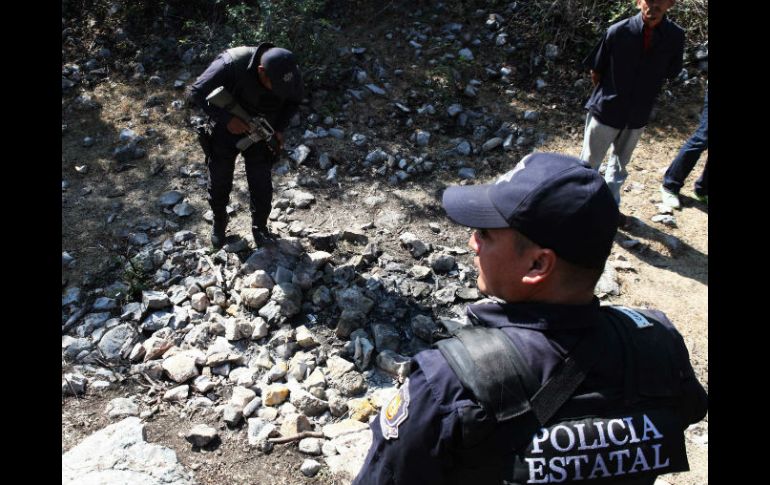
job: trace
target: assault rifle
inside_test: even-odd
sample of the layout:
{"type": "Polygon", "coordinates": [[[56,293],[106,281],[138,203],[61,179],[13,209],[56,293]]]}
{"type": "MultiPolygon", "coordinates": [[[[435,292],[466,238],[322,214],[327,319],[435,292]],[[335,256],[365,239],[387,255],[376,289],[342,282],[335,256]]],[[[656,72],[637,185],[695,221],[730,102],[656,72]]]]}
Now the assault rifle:
{"type": "Polygon", "coordinates": [[[252,116],[238,104],[229,92],[222,85],[212,91],[206,98],[206,101],[212,105],[226,110],[246,123],[249,127],[249,133],[243,138],[237,142],[236,146],[240,151],[244,151],[253,144],[261,141],[265,141],[268,147],[276,156],[279,155],[279,142],[276,136],[273,128],[267,120],[261,116],[252,116]]]}

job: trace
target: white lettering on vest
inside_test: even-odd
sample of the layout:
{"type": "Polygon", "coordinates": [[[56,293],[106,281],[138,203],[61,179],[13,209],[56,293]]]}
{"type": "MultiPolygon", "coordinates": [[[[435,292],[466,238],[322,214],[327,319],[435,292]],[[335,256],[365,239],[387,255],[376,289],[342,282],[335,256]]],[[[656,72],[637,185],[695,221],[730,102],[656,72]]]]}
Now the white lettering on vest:
{"type": "Polygon", "coordinates": [[[642,413],[643,428],[640,434],[635,426],[635,416],[593,421],[586,433],[586,423],[557,424],[551,428],[542,428],[532,436],[531,454],[540,453],[546,456],[537,458],[525,458],[529,471],[528,484],[559,483],[602,478],[618,477],[629,474],[635,474],[670,467],[670,457],[663,451],[660,443],[646,447],[633,444],[646,441],[663,439],[664,435],[648,415],[642,413]],[[587,454],[577,455],[578,450],[596,450],[587,454]],[[654,458],[648,451],[654,452],[654,458]]]}
{"type": "Polygon", "coordinates": [[[536,432],[532,442],[533,444],[533,448],[532,453],[542,453],[542,449],[540,448],[540,444],[544,442],[548,439],[549,433],[548,428],[543,428],[540,430],[541,434],[539,436],[536,432]]]}
{"type": "Polygon", "coordinates": [[[616,445],[621,445],[625,444],[628,440],[628,435],[623,440],[619,440],[615,435],[613,431],[613,424],[619,425],[622,429],[624,428],[623,424],[623,420],[619,419],[613,419],[608,422],[607,427],[607,433],[610,440],[616,445]]]}
{"type": "Polygon", "coordinates": [[[588,478],[593,480],[597,475],[597,471],[601,471],[603,477],[610,477],[611,475],[608,470],[604,461],[601,454],[597,454],[596,461],[592,470],[588,478]]]}
{"type": "Polygon", "coordinates": [[[545,458],[525,458],[528,464],[529,470],[529,478],[527,483],[548,483],[548,479],[545,473],[544,468],[546,462],[545,458]],[[540,473],[540,477],[535,476],[540,473]]]}
{"type": "Polygon", "coordinates": [[[626,473],[623,469],[623,456],[628,457],[630,456],[630,451],[627,449],[623,449],[608,453],[610,460],[616,457],[617,461],[617,472],[613,475],[622,475],[626,473]]]}
{"type": "Polygon", "coordinates": [[[655,456],[655,463],[653,467],[654,469],[663,468],[669,466],[670,461],[668,457],[666,458],[665,463],[660,463],[660,452],[661,444],[652,445],[655,456]]]}
{"type": "Polygon", "coordinates": [[[647,471],[650,469],[646,459],[643,452],[641,448],[636,448],[636,457],[633,464],[629,470],[629,473],[637,473],[637,466],[641,465],[641,471],[647,471]]]}
{"type": "Polygon", "coordinates": [[[643,415],[644,426],[642,436],[642,441],[651,439],[647,437],[647,432],[652,432],[654,439],[659,439],[663,437],[663,436],[657,429],[654,424],[646,414],[643,415]]]}
{"type": "Polygon", "coordinates": [[[598,431],[599,437],[599,443],[597,447],[598,448],[606,448],[608,445],[606,441],[603,427],[604,423],[603,421],[595,421],[594,424],[598,431]]]}
{"type": "Polygon", "coordinates": [[[631,417],[625,417],[627,418],[623,418],[626,422],[631,436],[630,443],[637,443],[641,441],[638,437],[637,437],[635,428],[633,424],[633,421],[631,417]]]}
{"type": "Polygon", "coordinates": [[[586,440],[584,428],[585,428],[585,423],[579,423],[574,425],[577,431],[578,439],[580,444],[578,448],[581,451],[589,449],[597,449],[598,440],[595,438],[591,444],[586,444],[586,440]]]}
{"type": "Polygon", "coordinates": [[[551,436],[550,440],[553,447],[561,452],[565,452],[570,450],[574,445],[575,441],[575,437],[570,428],[564,425],[558,425],[553,428],[551,432],[551,436]],[[560,447],[558,440],[558,430],[564,430],[564,434],[566,434],[568,441],[568,445],[565,447],[560,447]]]}
{"type": "Polygon", "coordinates": [[[581,471],[581,460],[584,460],[587,464],[590,458],[586,455],[577,455],[575,456],[570,456],[565,459],[567,466],[571,462],[575,462],[575,474],[574,479],[579,480],[583,479],[581,471]]]}
{"type": "Polygon", "coordinates": [[[555,457],[551,459],[549,464],[551,471],[556,472],[560,474],[560,478],[556,478],[553,473],[549,474],[549,483],[559,483],[565,481],[567,477],[567,472],[564,468],[564,457],[555,457]],[[561,466],[558,466],[560,462],[561,466]]]}

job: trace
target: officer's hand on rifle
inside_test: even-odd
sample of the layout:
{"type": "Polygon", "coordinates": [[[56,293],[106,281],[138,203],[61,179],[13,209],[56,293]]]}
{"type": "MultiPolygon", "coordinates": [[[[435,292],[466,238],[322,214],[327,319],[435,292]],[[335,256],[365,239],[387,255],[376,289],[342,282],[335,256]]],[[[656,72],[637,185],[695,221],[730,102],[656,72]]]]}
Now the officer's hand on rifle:
{"type": "Polygon", "coordinates": [[[230,133],[235,134],[244,134],[249,132],[249,127],[246,123],[236,116],[233,116],[230,120],[227,125],[227,129],[230,133]]]}

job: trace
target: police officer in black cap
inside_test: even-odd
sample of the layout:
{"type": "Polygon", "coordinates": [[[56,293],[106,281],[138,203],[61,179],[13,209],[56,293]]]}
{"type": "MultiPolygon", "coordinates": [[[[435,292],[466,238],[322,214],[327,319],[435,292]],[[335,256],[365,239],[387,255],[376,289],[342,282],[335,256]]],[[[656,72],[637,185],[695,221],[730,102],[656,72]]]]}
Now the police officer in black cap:
{"type": "MultiPolygon", "coordinates": [[[[208,114],[213,127],[210,137],[206,142],[210,148],[206,156],[209,177],[208,198],[214,217],[211,243],[216,248],[223,246],[228,219],[226,208],[232,187],[235,158],[239,152],[236,143],[248,133],[249,127],[244,121],[225,110],[207,103],[205,98],[218,87],[223,87],[233,96],[234,100],[250,114],[263,116],[273,128],[281,148],[283,144],[283,133],[291,118],[297,111],[303,95],[302,77],[293,53],[266,42],[254,47],[243,46],[229,49],[219,55],[190,87],[189,99],[208,114]]],[[[271,168],[278,155],[271,151],[265,141],[250,146],[242,152],[250,194],[250,208],[252,220],[252,232],[256,245],[264,242],[270,235],[267,224],[272,198],[271,168]]]]}
{"type": "Polygon", "coordinates": [[[682,337],[661,311],[602,306],[592,292],[608,258],[617,228],[618,207],[601,176],[577,159],[557,154],[532,153],[493,184],[451,187],[444,192],[443,205],[451,220],[475,229],[468,243],[476,255],[479,290],[494,299],[468,306],[466,323],[454,336],[415,356],[412,372],[388,406],[372,422],[373,442],[360,473],[352,484],[473,484],[598,483],[653,484],[659,474],[688,470],[683,431],[707,413],[707,395],[695,376],[682,337]]]}

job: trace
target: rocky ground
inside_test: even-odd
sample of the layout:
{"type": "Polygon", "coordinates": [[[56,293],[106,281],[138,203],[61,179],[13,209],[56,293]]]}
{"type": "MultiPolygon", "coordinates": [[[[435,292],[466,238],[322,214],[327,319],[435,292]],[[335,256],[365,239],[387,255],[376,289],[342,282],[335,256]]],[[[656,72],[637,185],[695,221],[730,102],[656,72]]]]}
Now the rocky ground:
{"type": "MultiPolygon", "coordinates": [[[[164,59],[162,39],[127,59],[128,44],[141,44],[121,29],[63,23],[62,118],[62,429],[63,476],[74,480],[102,462],[119,463],[122,475],[145,483],[348,483],[364,456],[370,436],[366,423],[392,395],[409,370],[409,358],[462,323],[464,305],[479,299],[466,229],[449,223],[440,207],[440,195],[448,184],[490,182],[532,150],[579,154],[588,81],[572,53],[552,43],[540,52],[527,37],[525,11],[515,2],[456,18],[435,6],[404,15],[384,10],[376,23],[339,22],[336,62],[327,81],[313,85],[287,136],[288,155],[273,168],[275,192],[270,222],[276,242],[256,249],[249,235],[248,193],[242,163],[236,167],[228,245],[216,252],[208,246],[210,214],[205,200],[205,167],[190,124],[202,113],[184,104],[184,89],[215,54],[187,47],[164,59]]],[[[688,72],[662,94],[656,115],[637,147],[623,195],[622,210],[635,218],[633,226],[620,232],[597,294],[604,303],[658,308],[667,313],[683,334],[699,379],[708,387],[708,212],[685,188],[682,210],[671,213],[658,205],[661,174],[697,124],[704,87],[695,61],[702,50],[689,52],[688,72]]],[[[663,477],[670,484],[707,484],[708,419],[687,430],[691,472],[663,477]]]]}

